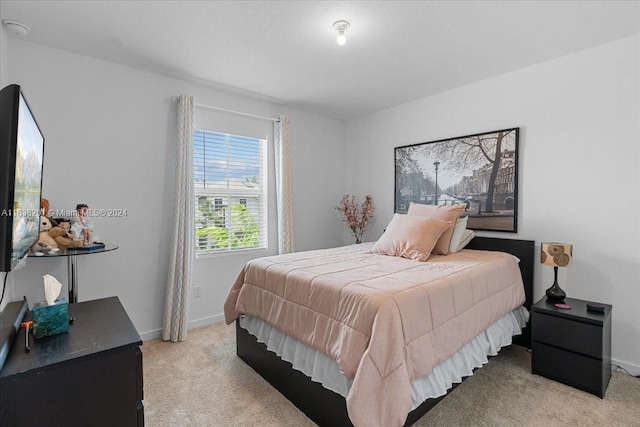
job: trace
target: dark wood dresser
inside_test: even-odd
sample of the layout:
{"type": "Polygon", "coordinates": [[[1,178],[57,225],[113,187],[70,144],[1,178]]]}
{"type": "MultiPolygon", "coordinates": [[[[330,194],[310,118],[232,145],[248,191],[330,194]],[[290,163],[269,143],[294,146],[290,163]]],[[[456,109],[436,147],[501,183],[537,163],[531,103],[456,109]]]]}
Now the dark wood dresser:
{"type": "Polygon", "coordinates": [[[141,339],[118,298],[111,297],[103,299],[77,303],[69,305],[69,314],[74,320],[67,333],[34,340],[30,337],[30,352],[25,352],[24,328],[19,331],[0,374],[0,426],[63,426],[68,427],[79,426],[144,426],[142,353],[140,349],[141,339]]]}
{"type": "Polygon", "coordinates": [[[565,298],[564,302],[572,307],[568,310],[555,307],[553,302],[543,298],[532,306],[532,373],[541,375],[594,394],[603,398],[611,376],[611,323],[612,305],[600,304],[605,307],[604,313],[595,313],[587,310],[587,301],[569,298],[565,298]]]}

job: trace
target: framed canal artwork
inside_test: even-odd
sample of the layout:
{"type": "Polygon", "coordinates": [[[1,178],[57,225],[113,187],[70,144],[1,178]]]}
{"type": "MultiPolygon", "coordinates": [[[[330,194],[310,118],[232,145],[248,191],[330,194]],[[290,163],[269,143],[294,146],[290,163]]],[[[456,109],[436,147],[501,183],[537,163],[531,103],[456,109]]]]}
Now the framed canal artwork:
{"type": "Polygon", "coordinates": [[[395,213],[406,213],[410,202],[435,205],[466,204],[465,210],[462,215],[468,216],[467,229],[517,233],[518,190],[518,148],[519,128],[506,129],[398,147],[395,148],[395,213]]]}

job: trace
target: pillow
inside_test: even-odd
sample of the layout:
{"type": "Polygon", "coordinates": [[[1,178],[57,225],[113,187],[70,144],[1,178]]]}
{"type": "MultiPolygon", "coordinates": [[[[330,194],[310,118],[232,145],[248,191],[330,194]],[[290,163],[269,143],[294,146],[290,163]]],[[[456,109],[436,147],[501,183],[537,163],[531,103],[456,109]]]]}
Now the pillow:
{"type": "Polygon", "coordinates": [[[457,252],[461,250],[475,237],[475,233],[471,230],[465,230],[465,232],[462,239],[459,244],[454,251],[451,251],[451,253],[457,252]]]}
{"type": "Polygon", "coordinates": [[[430,255],[433,248],[444,231],[452,227],[450,222],[432,218],[417,216],[412,216],[396,213],[388,225],[385,231],[372,248],[370,253],[376,253],[407,258],[418,261],[426,261],[430,255]]]}
{"type": "MultiPolygon", "coordinates": [[[[451,224],[455,224],[458,218],[467,206],[464,204],[448,206],[440,205],[439,206],[420,204],[411,202],[408,209],[407,215],[412,216],[421,216],[434,218],[450,222],[451,224]]],[[[447,255],[449,252],[454,227],[451,227],[444,232],[438,240],[433,250],[433,253],[447,255]]]]}
{"type": "Polygon", "coordinates": [[[457,252],[457,249],[461,242],[465,233],[468,219],[467,215],[464,217],[459,217],[455,225],[451,240],[450,246],[449,253],[457,252]]]}

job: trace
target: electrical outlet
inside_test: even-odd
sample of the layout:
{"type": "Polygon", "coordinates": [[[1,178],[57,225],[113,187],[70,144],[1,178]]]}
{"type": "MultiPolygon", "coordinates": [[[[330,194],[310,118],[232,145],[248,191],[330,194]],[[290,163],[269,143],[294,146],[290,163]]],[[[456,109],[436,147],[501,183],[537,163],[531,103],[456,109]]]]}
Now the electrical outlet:
{"type": "Polygon", "coordinates": [[[194,289],[194,297],[201,297],[201,287],[199,286],[195,286],[194,289]]]}

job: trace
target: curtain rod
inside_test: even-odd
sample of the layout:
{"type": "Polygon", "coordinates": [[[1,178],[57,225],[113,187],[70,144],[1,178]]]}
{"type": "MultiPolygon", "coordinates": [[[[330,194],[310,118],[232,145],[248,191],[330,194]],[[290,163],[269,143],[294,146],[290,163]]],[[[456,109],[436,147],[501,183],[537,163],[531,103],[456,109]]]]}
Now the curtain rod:
{"type": "Polygon", "coordinates": [[[256,115],[228,109],[220,107],[211,106],[203,104],[198,103],[194,103],[194,106],[208,109],[212,109],[231,113],[251,117],[271,121],[278,122],[281,120],[278,118],[274,118],[256,115]]]}

